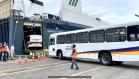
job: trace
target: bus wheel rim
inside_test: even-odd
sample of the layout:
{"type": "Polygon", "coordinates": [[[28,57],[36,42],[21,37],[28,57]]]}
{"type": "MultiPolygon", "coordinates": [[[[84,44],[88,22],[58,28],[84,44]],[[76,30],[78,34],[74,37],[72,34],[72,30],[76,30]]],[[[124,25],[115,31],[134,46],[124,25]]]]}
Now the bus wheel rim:
{"type": "Polygon", "coordinates": [[[59,53],[58,57],[61,58],[61,53],[59,53]]]}
{"type": "Polygon", "coordinates": [[[110,60],[109,56],[105,54],[105,55],[102,56],[102,61],[105,65],[106,64],[110,62],[110,60]]]}

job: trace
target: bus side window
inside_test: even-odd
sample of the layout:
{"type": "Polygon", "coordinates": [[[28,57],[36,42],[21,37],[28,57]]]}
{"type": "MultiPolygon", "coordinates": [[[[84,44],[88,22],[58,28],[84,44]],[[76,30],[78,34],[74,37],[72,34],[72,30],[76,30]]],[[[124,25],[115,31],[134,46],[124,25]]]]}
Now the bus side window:
{"type": "Polygon", "coordinates": [[[127,40],[130,41],[139,41],[139,25],[135,25],[133,26],[128,26],[127,29],[127,40]]]}
{"type": "Polygon", "coordinates": [[[71,44],[76,42],[76,34],[74,33],[70,34],[66,34],[66,42],[67,44],[71,44]]]}
{"type": "Polygon", "coordinates": [[[94,31],[90,31],[89,34],[89,38],[90,36],[89,41],[91,43],[101,43],[105,41],[105,30],[98,30],[94,31]]]}
{"type": "Polygon", "coordinates": [[[88,43],[89,41],[89,32],[80,32],[76,34],[76,42],[79,43],[88,43]]]}
{"type": "Polygon", "coordinates": [[[135,41],[136,39],[135,38],[135,34],[130,34],[130,40],[135,41]]]}
{"type": "Polygon", "coordinates": [[[139,32],[137,35],[137,40],[139,40],[139,32]]]}
{"type": "Polygon", "coordinates": [[[122,42],[126,40],[126,28],[124,27],[119,27],[117,28],[111,28],[106,30],[106,41],[109,42],[122,42]]]}
{"type": "Polygon", "coordinates": [[[57,38],[57,44],[65,44],[66,40],[65,38],[67,37],[64,35],[58,35],[57,38]]]}

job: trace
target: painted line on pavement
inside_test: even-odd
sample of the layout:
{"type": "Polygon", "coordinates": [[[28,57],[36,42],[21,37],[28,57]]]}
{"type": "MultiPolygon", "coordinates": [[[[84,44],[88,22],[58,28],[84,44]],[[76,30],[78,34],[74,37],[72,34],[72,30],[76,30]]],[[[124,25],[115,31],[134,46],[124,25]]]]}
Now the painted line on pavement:
{"type": "MultiPolygon", "coordinates": [[[[5,65],[5,64],[9,65],[10,63],[10,67],[13,69],[0,69],[0,75],[3,71],[4,72],[8,71],[6,72],[11,71],[27,68],[29,68],[29,69],[33,67],[46,66],[52,65],[53,65],[53,64],[49,64],[47,65],[45,64],[45,65],[43,63],[46,63],[45,61],[39,61],[35,60],[37,61],[32,65],[36,65],[37,66],[31,66],[32,64],[32,61],[31,60],[27,62],[31,62],[31,63],[25,64],[24,63],[20,65],[16,62],[15,61],[5,62],[0,63],[0,65],[5,65]],[[42,64],[43,64],[43,65],[38,65],[39,63],[42,64]],[[18,67],[22,67],[23,68],[17,68],[18,67]],[[29,66],[30,66],[32,67],[26,67],[29,66]],[[12,68],[13,67],[15,68],[12,68]],[[16,66],[17,66],[17,67],[16,67],[16,66]]],[[[54,66],[56,64],[61,64],[59,63],[55,63],[54,62],[54,66]]]]}
{"type": "Polygon", "coordinates": [[[0,74],[0,77],[10,75],[21,73],[34,71],[45,69],[56,67],[61,66],[67,65],[72,63],[66,63],[64,64],[58,64],[53,66],[49,66],[45,67],[32,69],[32,68],[28,70],[21,71],[9,73],[6,73],[0,74]]]}
{"type": "MultiPolygon", "coordinates": [[[[18,59],[14,60],[12,60],[2,61],[0,63],[0,65],[3,64],[1,65],[6,64],[14,64],[18,63],[18,59]]],[[[28,62],[32,62],[32,60],[30,59],[28,59],[28,62]]],[[[23,58],[21,61],[25,62],[24,61],[23,58]]],[[[36,59],[35,61],[37,61],[36,59]]]]}
{"type": "Polygon", "coordinates": [[[1,60],[0,65],[3,64],[1,65],[5,64],[9,64],[13,63],[13,64],[17,61],[2,61],[1,60]]]}
{"type": "MultiPolygon", "coordinates": [[[[31,69],[38,68],[46,66],[48,66],[46,67],[55,65],[64,64],[62,63],[56,63],[54,64],[50,64],[46,65],[45,63],[45,65],[41,65],[33,66],[29,67],[23,66],[25,68],[18,68],[14,69],[4,70],[0,71],[0,74],[12,71],[16,71],[24,69],[31,69]]],[[[64,62],[67,63],[69,62],[64,62]]]]}
{"type": "MultiPolygon", "coordinates": [[[[90,69],[86,71],[80,72],[69,76],[69,77],[72,76],[76,76],[90,72],[94,72],[94,71],[107,67],[105,66],[101,66],[103,67],[98,67],[94,69],[91,69],[90,71],[90,69]]],[[[62,79],[69,79],[67,78],[59,78],[62,79]]]]}

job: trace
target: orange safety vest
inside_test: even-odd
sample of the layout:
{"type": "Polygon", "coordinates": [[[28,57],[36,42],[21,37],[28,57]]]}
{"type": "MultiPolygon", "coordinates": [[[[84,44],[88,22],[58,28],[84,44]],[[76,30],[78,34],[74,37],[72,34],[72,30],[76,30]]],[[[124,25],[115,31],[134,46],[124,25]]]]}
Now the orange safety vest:
{"type": "Polygon", "coordinates": [[[3,50],[1,46],[0,48],[0,52],[1,54],[3,50]]]}
{"type": "Polygon", "coordinates": [[[77,50],[75,49],[73,49],[71,57],[73,58],[71,59],[77,59],[77,50]]]}

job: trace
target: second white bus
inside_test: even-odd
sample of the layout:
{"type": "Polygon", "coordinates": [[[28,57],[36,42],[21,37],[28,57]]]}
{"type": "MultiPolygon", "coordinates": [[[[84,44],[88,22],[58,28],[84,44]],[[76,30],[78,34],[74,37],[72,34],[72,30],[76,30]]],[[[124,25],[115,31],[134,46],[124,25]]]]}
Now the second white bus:
{"type": "Polygon", "coordinates": [[[29,36],[30,38],[28,42],[28,46],[27,44],[28,48],[42,48],[42,35],[31,35],[29,36]]]}
{"type": "Polygon", "coordinates": [[[56,56],[60,59],[62,59],[64,57],[70,57],[71,55],[72,50],[71,47],[74,43],[75,44],[77,49],[78,55],[77,59],[78,58],[96,59],[101,61],[99,62],[104,65],[109,65],[113,63],[113,62],[116,63],[121,64],[123,60],[124,61],[139,61],[139,22],[133,22],[135,23],[130,23],[126,24],[116,25],[104,27],[98,27],[86,29],[73,31],[67,32],[58,33],[52,34],[50,36],[49,55],[52,56],[56,56]]]}

